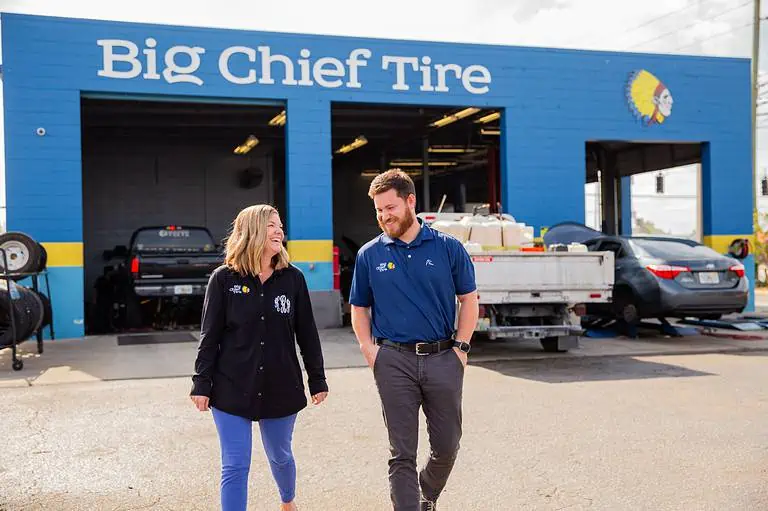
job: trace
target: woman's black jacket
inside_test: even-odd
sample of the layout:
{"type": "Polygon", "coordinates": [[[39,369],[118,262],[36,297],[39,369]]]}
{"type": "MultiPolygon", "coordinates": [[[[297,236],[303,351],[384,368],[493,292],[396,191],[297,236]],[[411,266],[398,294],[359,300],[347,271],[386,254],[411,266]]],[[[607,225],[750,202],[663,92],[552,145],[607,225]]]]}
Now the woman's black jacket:
{"type": "Polygon", "coordinates": [[[307,406],[307,398],[296,350],[298,343],[308,376],[309,393],[313,395],[328,390],[320,341],[313,315],[307,284],[302,272],[292,265],[285,269],[277,270],[263,285],[258,277],[244,276],[225,266],[220,267],[212,273],[207,287],[203,309],[200,341],[194,369],[192,395],[210,396],[210,406],[226,412],[253,420],[282,417],[296,413],[307,406]]]}

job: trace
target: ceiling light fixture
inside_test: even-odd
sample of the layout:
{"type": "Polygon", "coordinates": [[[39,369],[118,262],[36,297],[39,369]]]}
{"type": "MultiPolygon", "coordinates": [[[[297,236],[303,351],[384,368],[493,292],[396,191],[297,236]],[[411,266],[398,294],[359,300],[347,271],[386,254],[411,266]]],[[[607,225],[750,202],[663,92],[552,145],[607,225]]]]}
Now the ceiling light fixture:
{"type": "Polygon", "coordinates": [[[487,115],[479,118],[474,122],[476,123],[487,124],[487,123],[500,119],[501,114],[499,113],[501,112],[494,112],[492,113],[487,115]]]}
{"type": "MultiPolygon", "coordinates": [[[[400,160],[390,162],[390,166],[395,167],[423,167],[423,162],[419,160],[407,160],[399,161],[400,160]]],[[[428,164],[431,167],[447,167],[456,166],[458,162],[446,161],[429,161],[428,164]]]]}
{"type": "Polygon", "coordinates": [[[447,115],[440,119],[430,124],[435,127],[442,127],[474,114],[481,110],[478,108],[471,107],[460,111],[453,114],[447,115]]]}
{"type": "Polygon", "coordinates": [[[367,139],[363,136],[359,136],[351,143],[343,146],[336,151],[337,154],[344,154],[348,153],[365,145],[368,143],[367,139]]]}
{"type": "Polygon", "coordinates": [[[472,153],[477,152],[478,149],[461,146],[431,146],[427,149],[429,153],[472,153]]]}
{"type": "Polygon", "coordinates": [[[287,116],[286,114],[286,110],[283,110],[283,111],[274,117],[268,122],[269,126],[284,126],[286,123],[287,116]]]}
{"type": "Polygon", "coordinates": [[[500,135],[500,129],[488,129],[484,128],[480,130],[480,134],[483,135],[500,135]]]}
{"type": "Polygon", "coordinates": [[[234,149],[234,153],[240,155],[248,153],[251,150],[259,143],[259,139],[254,136],[255,135],[250,135],[243,144],[239,145],[234,149]]]}

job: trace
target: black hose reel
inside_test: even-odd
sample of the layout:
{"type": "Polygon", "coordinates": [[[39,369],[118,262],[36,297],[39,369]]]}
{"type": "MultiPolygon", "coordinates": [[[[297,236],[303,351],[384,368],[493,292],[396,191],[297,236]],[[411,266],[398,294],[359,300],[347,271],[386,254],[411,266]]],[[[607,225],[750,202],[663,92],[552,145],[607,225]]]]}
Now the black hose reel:
{"type": "Polygon", "coordinates": [[[728,254],[737,259],[744,259],[749,256],[750,252],[750,241],[746,238],[735,238],[730,244],[728,248],[728,254]]]}

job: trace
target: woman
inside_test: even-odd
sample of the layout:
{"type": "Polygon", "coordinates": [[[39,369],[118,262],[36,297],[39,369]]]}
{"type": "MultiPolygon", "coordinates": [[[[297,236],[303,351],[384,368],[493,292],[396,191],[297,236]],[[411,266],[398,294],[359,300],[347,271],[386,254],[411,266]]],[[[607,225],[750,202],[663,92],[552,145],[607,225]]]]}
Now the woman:
{"type": "Polygon", "coordinates": [[[270,205],[255,205],[242,210],[234,221],[233,231],[226,243],[225,264],[214,271],[210,278],[203,307],[201,334],[190,397],[199,411],[211,410],[220,441],[222,461],[221,502],[224,511],[245,510],[247,506],[247,488],[252,446],[252,421],[258,421],[262,442],[281,498],[283,510],[294,510],[296,469],[291,447],[294,425],[298,412],[307,406],[302,374],[296,353],[295,342],[299,345],[308,377],[308,383],[313,405],[324,402],[328,391],[320,342],[313,315],[307,285],[303,274],[290,264],[287,252],[283,246],[283,229],[278,212],[270,205]]]}

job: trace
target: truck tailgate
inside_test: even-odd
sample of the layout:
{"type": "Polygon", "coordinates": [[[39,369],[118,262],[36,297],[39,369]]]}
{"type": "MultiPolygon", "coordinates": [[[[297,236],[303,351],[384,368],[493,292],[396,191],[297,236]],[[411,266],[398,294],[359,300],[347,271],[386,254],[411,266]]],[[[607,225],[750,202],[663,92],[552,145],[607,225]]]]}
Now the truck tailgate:
{"type": "Polygon", "coordinates": [[[490,251],[471,254],[475,269],[477,285],[481,303],[488,304],[515,303],[594,303],[611,301],[614,278],[614,254],[610,252],[529,252],[490,251]]]}
{"type": "Polygon", "coordinates": [[[213,270],[218,266],[219,262],[216,256],[205,254],[151,255],[141,254],[138,256],[139,262],[139,279],[172,279],[193,280],[202,279],[207,280],[213,270]]]}

